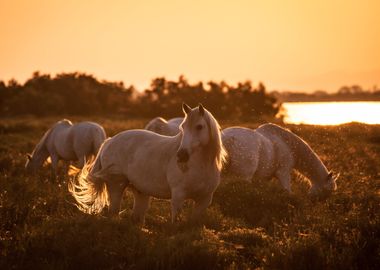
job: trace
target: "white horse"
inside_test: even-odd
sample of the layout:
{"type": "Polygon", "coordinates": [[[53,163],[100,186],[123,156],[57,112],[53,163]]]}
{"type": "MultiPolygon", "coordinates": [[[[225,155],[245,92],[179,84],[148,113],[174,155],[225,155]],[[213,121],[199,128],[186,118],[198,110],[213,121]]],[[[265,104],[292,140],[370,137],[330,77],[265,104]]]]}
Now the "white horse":
{"type": "Polygon", "coordinates": [[[96,156],[97,153],[101,145],[107,137],[103,128],[103,127],[96,123],[90,122],[82,122],[73,125],[69,120],[65,119],[54,124],[44,135],[36,146],[31,155],[27,155],[28,159],[25,166],[27,170],[34,172],[41,167],[45,160],[50,156],[53,172],[56,173],[57,169],[58,160],[71,161],[79,160],[79,167],[82,168],[90,156],[96,156]]]}
{"type": "Polygon", "coordinates": [[[336,178],[332,173],[328,171],[323,163],[317,155],[305,141],[290,131],[273,124],[263,124],[255,130],[241,127],[233,127],[224,129],[222,133],[222,140],[229,156],[226,172],[231,173],[247,181],[254,179],[268,179],[275,177],[279,179],[284,189],[291,192],[291,173],[293,168],[306,177],[311,181],[311,186],[310,193],[315,194],[321,191],[331,191],[336,190],[336,178]]]}
{"type": "Polygon", "coordinates": [[[198,218],[211,203],[214,192],[220,181],[220,173],[225,156],[225,151],[222,144],[219,125],[210,112],[200,105],[193,109],[183,103],[183,109],[185,116],[180,128],[181,132],[172,137],[162,135],[146,130],[130,130],[122,132],[107,140],[102,146],[94,162],[85,166],[78,178],[78,183],[71,183],[69,190],[76,199],[79,209],[88,213],[100,213],[104,207],[108,206],[109,215],[117,215],[120,210],[120,204],[124,190],[129,185],[134,195],[133,217],[134,222],[144,222],[144,215],[149,206],[150,197],[153,196],[158,198],[171,199],[171,218],[173,223],[186,198],[196,201],[193,213],[193,218],[198,218]]]}
{"type": "Polygon", "coordinates": [[[173,118],[169,120],[164,120],[166,119],[159,117],[152,119],[145,127],[146,130],[149,130],[157,133],[163,135],[172,136],[177,135],[180,131],[179,127],[182,122],[184,118],[182,117],[173,118]]]}

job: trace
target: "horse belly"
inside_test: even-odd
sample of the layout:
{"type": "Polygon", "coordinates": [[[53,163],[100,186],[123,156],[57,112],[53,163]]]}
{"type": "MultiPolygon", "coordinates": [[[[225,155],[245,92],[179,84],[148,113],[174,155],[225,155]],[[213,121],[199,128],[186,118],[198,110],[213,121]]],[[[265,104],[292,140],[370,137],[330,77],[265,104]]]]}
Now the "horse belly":
{"type": "Polygon", "coordinates": [[[102,149],[102,155],[107,156],[109,160],[107,163],[114,166],[118,172],[126,177],[131,186],[141,193],[151,196],[162,198],[171,198],[171,190],[167,180],[168,163],[173,154],[171,148],[165,145],[172,146],[166,141],[171,139],[147,131],[139,130],[132,130],[120,133],[107,141],[102,149]]]}
{"type": "Polygon", "coordinates": [[[129,182],[136,190],[144,194],[160,198],[164,198],[167,199],[171,198],[171,190],[166,178],[166,174],[160,169],[162,168],[157,169],[157,166],[153,166],[148,162],[143,163],[133,164],[128,166],[126,174],[129,182]]]}
{"type": "Polygon", "coordinates": [[[252,146],[247,144],[246,138],[242,137],[234,136],[229,137],[225,136],[225,145],[228,155],[229,162],[225,169],[225,172],[246,180],[246,181],[250,181],[254,173],[255,167],[256,169],[255,163],[257,162],[257,158],[255,155],[255,145],[252,146]]]}
{"type": "Polygon", "coordinates": [[[264,180],[269,179],[274,176],[277,167],[275,155],[275,150],[272,144],[266,143],[264,143],[260,148],[259,152],[260,151],[257,169],[256,170],[254,174],[254,178],[260,180],[264,180]]]}
{"type": "Polygon", "coordinates": [[[69,142],[71,141],[67,141],[63,143],[56,141],[55,144],[55,149],[56,149],[58,154],[59,154],[60,159],[67,161],[76,160],[77,160],[77,157],[74,150],[72,143],[69,142]]]}

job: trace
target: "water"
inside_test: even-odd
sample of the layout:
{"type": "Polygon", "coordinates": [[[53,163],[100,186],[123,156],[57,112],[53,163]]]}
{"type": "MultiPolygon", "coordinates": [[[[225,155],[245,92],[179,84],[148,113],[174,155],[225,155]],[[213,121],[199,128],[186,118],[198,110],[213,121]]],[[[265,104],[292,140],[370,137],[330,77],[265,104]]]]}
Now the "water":
{"type": "Polygon", "coordinates": [[[284,119],[285,123],[298,124],[332,125],[334,125],[351,122],[359,122],[369,124],[380,124],[380,101],[375,101],[373,102],[289,102],[283,103],[283,106],[286,111],[286,115],[284,119]]]}

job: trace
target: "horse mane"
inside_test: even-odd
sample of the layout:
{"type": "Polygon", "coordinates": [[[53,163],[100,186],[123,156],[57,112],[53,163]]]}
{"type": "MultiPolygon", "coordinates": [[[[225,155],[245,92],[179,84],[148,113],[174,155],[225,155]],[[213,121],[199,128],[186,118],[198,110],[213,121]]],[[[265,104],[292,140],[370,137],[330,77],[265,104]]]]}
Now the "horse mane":
{"type": "Polygon", "coordinates": [[[214,157],[215,157],[216,164],[218,169],[221,170],[227,159],[227,152],[224,147],[222,142],[221,133],[221,128],[219,124],[212,114],[207,110],[205,109],[204,117],[209,128],[210,132],[210,154],[214,157]]]}

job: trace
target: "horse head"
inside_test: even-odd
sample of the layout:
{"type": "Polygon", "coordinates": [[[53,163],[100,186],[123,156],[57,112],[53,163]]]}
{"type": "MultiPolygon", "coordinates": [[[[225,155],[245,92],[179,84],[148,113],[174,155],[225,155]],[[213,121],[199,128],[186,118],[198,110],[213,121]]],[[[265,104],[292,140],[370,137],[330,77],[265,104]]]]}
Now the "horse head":
{"type": "Polygon", "coordinates": [[[187,104],[183,103],[182,107],[185,117],[180,126],[180,130],[182,134],[182,138],[180,146],[177,152],[177,159],[178,163],[187,163],[193,153],[204,150],[212,160],[215,160],[218,168],[221,169],[223,163],[226,155],[221,139],[220,128],[219,124],[209,111],[207,111],[201,103],[195,108],[190,108],[187,104]]]}
{"type": "Polygon", "coordinates": [[[33,158],[33,154],[28,154],[30,153],[26,154],[27,159],[25,164],[25,168],[28,173],[32,173],[36,172],[37,168],[37,162],[36,158],[33,158]]]}
{"type": "Polygon", "coordinates": [[[339,173],[335,175],[334,173],[330,171],[324,180],[324,182],[318,185],[313,185],[310,191],[310,195],[313,196],[320,196],[325,197],[331,195],[331,193],[337,189],[337,185],[336,182],[339,177],[339,173]]]}
{"type": "Polygon", "coordinates": [[[340,174],[339,173],[335,175],[334,174],[334,173],[330,171],[328,175],[325,183],[322,187],[322,189],[327,191],[330,192],[335,191],[337,189],[337,185],[336,182],[339,177],[340,174]]]}
{"type": "Polygon", "coordinates": [[[35,173],[43,164],[47,158],[48,158],[49,154],[45,146],[41,143],[39,143],[31,154],[26,154],[27,159],[25,164],[25,168],[28,173],[35,173]]]}

